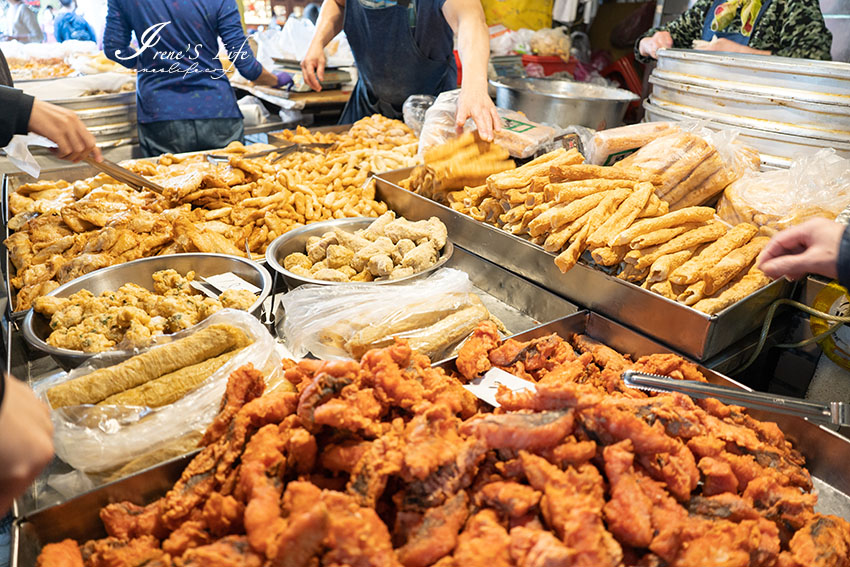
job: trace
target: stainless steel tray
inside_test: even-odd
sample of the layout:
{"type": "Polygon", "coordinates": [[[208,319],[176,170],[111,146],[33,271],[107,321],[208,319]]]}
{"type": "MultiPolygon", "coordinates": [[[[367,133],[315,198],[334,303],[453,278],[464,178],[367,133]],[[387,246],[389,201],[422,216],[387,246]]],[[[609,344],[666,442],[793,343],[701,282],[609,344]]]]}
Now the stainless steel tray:
{"type": "MultiPolygon", "coordinates": [[[[37,554],[44,544],[59,541],[68,537],[81,541],[105,535],[98,513],[99,509],[107,503],[126,500],[142,505],[148,503],[164,494],[177,479],[191,458],[190,454],[102,487],[59,505],[39,510],[16,521],[12,527],[11,567],[35,567],[37,554]]],[[[797,418],[751,412],[758,418],[776,421],[788,437],[807,458],[807,466],[813,475],[815,487],[819,494],[817,511],[850,519],[850,475],[844,474],[841,464],[850,461],[850,441],[828,430],[797,418]]],[[[622,352],[635,356],[669,351],[665,347],[606,318],[586,311],[582,311],[548,324],[537,327],[517,336],[521,341],[554,333],[567,337],[574,333],[584,333],[622,352]]],[[[714,383],[744,387],[721,375],[701,367],[705,376],[714,383]]],[[[451,359],[437,365],[450,368],[455,361],[451,359]]]]}
{"type": "Polygon", "coordinates": [[[554,264],[554,255],[524,239],[505,232],[403,189],[394,184],[408,175],[410,170],[405,169],[378,176],[376,192],[378,199],[386,202],[390,209],[414,221],[435,216],[445,223],[455,243],[580,305],[637,329],[698,360],[706,360],[742,338],[761,324],[768,307],[774,300],[789,295],[792,287],[786,280],[778,280],[715,315],[710,316],[580,263],[563,275],[554,264]]]}

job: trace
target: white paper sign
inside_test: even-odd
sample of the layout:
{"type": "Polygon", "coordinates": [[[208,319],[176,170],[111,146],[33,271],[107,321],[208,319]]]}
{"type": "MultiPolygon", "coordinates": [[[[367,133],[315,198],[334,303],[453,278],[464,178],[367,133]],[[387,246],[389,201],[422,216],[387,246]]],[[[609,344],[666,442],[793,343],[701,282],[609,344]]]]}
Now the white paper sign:
{"type": "Polygon", "coordinates": [[[258,295],[262,290],[242,278],[231,272],[228,272],[204,278],[208,282],[223,292],[230,289],[245,290],[258,295]]]}
{"type": "Polygon", "coordinates": [[[534,383],[520,378],[516,376],[498,368],[493,368],[484,374],[483,376],[472,381],[464,387],[478,398],[495,407],[501,407],[495,397],[500,386],[504,386],[515,393],[526,391],[534,391],[535,387],[534,383]]]}

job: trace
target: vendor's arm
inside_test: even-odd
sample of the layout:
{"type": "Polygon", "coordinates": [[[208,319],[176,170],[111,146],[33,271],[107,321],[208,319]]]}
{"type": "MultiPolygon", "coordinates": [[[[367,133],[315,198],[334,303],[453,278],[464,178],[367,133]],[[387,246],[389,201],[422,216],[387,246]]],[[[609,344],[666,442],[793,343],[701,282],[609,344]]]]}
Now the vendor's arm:
{"type": "Polygon", "coordinates": [[[675,47],[673,48],[691,49],[694,40],[701,39],[705,18],[714,0],[698,0],[694,5],[674,21],[650,30],[639,39],[635,47],[635,53],[637,60],[646,63],[656,58],[657,49],[675,47]]]}
{"type": "Polygon", "coordinates": [[[324,0],[322,6],[319,17],[316,23],[316,30],[305,56],[301,62],[301,67],[305,82],[316,91],[321,91],[321,83],[324,79],[324,73],[326,61],[323,48],[342,31],[344,22],[345,0],[324,0]]]}
{"type": "Polygon", "coordinates": [[[223,1],[220,5],[218,15],[218,32],[227,51],[228,56],[239,72],[245,79],[259,85],[268,86],[278,86],[278,77],[264,68],[255,57],[249,45],[243,29],[237,5],[231,1],[223,1]]]}
{"type": "MultiPolygon", "coordinates": [[[[775,24],[779,27],[779,47],[774,54],[778,56],[824,60],[831,60],[832,33],[827,29],[819,4],[817,0],[794,0],[796,1],[783,3],[784,8],[780,21],[775,24]]],[[[766,22],[760,22],[759,27],[765,26],[766,22]]]]}
{"type": "MultiPolygon", "coordinates": [[[[136,69],[138,57],[130,57],[136,51],[130,45],[132,37],[132,30],[122,11],[120,4],[117,0],[108,0],[108,9],[105,28],[103,36],[103,50],[106,57],[129,69],[136,69]]],[[[57,34],[58,32],[58,18],[57,20],[57,34]]]]}
{"type": "Polygon", "coordinates": [[[457,126],[460,131],[469,117],[473,119],[483,139],[491,142],[494,132],[500,130],[500,118],[488,93],[487,70],[489,58],[489,34],[482,6],[479,0],[446,0],[443,6],[443,13],[447,21],[458,37],[458,45],[463,71],[463,76],[457,114],[457,126]]]}

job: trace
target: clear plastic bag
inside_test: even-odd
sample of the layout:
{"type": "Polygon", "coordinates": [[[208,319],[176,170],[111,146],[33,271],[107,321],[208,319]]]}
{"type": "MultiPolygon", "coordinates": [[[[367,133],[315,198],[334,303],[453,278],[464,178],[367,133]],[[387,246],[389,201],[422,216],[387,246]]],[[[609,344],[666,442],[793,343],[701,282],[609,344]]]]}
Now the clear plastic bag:
{"type": "Polygon", "coordinates": [[[795,159],[788,170],[778,170],[763,172],[749,172],[727,187],[718,204],[718,215],[724,220],[731,223],[749,222],[764,228],[769,234],[816,217],[835,219],[850,203],[850,160],[838,156],[833,149],[823,149],[816,153],[795,159]]]}
{"type": "MultiPolygon", "coordinates": [[[[415,350],[436,358],[444,352],[435,348],[416,348],[417,345],[433,346],[431,342],[426,345],[425,336],[433,333],[441,319],[476,306],[477,297],[472,294],[473,287],[465,273],[454,269],[441,269],[429,277],[405,284],[379,286],[366,284],[339,286],[304,285],[286,294],[282,299],[286,315],[284,334],[286,344],[297,358],[310,353],[321,359],[343,359],[358,358],[367,348],[390,345],[394,337],[409,338],[415,350]]],[[[469,320],[469,334],[478,321],[469,320]]],[[[484,308],[484,314],[479,321],[489,317],[484,308]]]]}
{"type": "Polygon", "coordinates": [[[613,165],[659,137],[673,133],[679,129],[673,122],[648,122],[599,131],[594,134],[592,143],[587,146],[585,157],[588,163],[605,166],[613,165]]]}
{"type": "Polygon", "coordinates": [[[558,56],[565,60],[570,59],[571,43],[571,38],[566,32],[565,28],[560,27],[555,29],[549,28],[536,31],[530,40],[530,47],[535,54],[542,56],[558,56]]]}
{"type": "MultiPolygon", "coordinates": [[[[533,122],[518,112],[500,108],[496,108],[502,120],[501,131],[496,133],[493,141],[508,150],[512,157],[526,158],[535,154],[539,148],[544,147],[560,134],[561,129],[533,122]]],[[[442,144],[451,139],[457,137],[456,126],[457,105],[460,89],[440,93],[434,104],[425,112],[425,120],[420,134],[419,155],[424,155],[428,148],[442,144]]],[[[464,126],[464,131],[476,130],[475,122],[470,118],[464,126]]]]}
{"type": "Polygon", "coordinates": [[[621,168],[637,168],[652,176],[658,197],[668,202],[671,210],[707,203],[723,191],[729,184],[743,176],[746,171],[759,169],[760,161],[758,152],[737,141],[737,132],[731,130],[711,131],[701,122],[679,123],[680,129],[657,138],[615,165],[621,168]]]}
{"type": "MultiPolygon", "coordinates": [[[[276,355],[274,339],[256,318],[242,311],[225,309],[217,312],[199,324],[174,335],[158,337],[152,349],[189,336],[209,326],[224,323],[241,329],[253,342],[229,360],[196,388],[175,402],[155,409],[135,406],[107,406],[81,405],[52,410],[51,417],[54,427],[54,441],[56,453],[63,461],[82,472],[107,474],[123,467],[132,461],[144,458],[148,466],[174,456],[174,451],[187,452],[218,412],[230,373],[249,363],[262,372],[268,381],[275,379],[280,371],[279,359],[276,355]]],[[[47,379],[34,385],[34,391],[46,401],[49,388],[120,362],[107,352],[92,357],[87,364],[69,373],[47,379]]]]}
{"type": "Polygon", "coordinates": [[[403,104],[403,113],[404,123],[413,130],[417,137],[420,135],[424,124],[426,112],[434,103],[436,98],[430,95],[410,95],[403,104]]]}

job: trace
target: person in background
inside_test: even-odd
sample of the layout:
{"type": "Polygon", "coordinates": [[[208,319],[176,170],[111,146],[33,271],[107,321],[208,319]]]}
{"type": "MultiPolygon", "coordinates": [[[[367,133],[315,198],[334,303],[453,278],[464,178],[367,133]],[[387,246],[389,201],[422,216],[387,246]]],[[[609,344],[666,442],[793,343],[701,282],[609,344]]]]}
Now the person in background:
{"type": "Polygon", "coordinates": [[[48,5],[39,13],[38,18],[40,26],[44,34],[46,42],[51,43],[55,41],[54,31],[55,17],[54,9],[52,5],[48,5]]]}
{"type": "Polygon", "coordinates": [[[797,280],[809,273],[819,274],[830,278],[837,278],[840,284],[850,290],[850,228],[828,219],[816,218],[777,233],[761,253],[758,260],[759,268],[772,278],[786,277],[791,280],[797,280]]]}
{"type": "Polygon", "coordinates": [[[44,35],[39,25],[36,13],[32,10],[21,0],[6,0],[8,5],[6,13],[6,24],[3,39],[8,41],[15,40],[25,43],[34,43],[43,41],[44,35]]]}
{"type": "Polygon", "coordinates": [[[63,42],[69,40],[87,41],[96,42],[97,37],[93,28],[82,16],[77,13],[77,5],[75,0],[60,0],[61,6],[59,13],[56,18],[54,26],[54,33],[57,42],[63,42]]]}
{"type": "Polygon", "coordinates": [[[39,134],[56,143],[58,147],[54,153],[60,158],[76,162],[87,156],[92,155],[98,160],[102,159],[100,151],[97,147],[95,138],[87,129],[78,116],[73,111],[38,100],[13,87],[12,76],[5,58],[0,51],[0,108],[5,109],[0,115],[0,147],[5,147],[16,134],[25,134],[32,132],[39,134]]]}
{"type": "Polygon", "coordinates": [[[657,51],[662,48],[676,48],[691,49],[695,41],[703,40],[696,48],[722,52],[730,52],[825,60],[831,60],[832,35],[826,26],[817,0],[697,0],[696,4],[673,22],[650,30],[639,39],[635,46],[636,58],[644,63],[656,58],[657,51]]]}
{"type": "Polygon", "coordinates": [[[47,406],[39,401],[31,389],[25,384],[10,376],[0,373],[0,520],[9,511],[14,500],[24,492],[53,458],[53,445],[52,441],[53,429],[47,406]]]}
{"type": "Polygon", "coordinates": [[[403,102],[412,94],[437,95],[457,87],[457,69],[453,52],[453,34],[457,33],[459,50],[463,68],[463,78],[456,119],[458,130],[471,116],[484,140],[492,140],[494,131],[499,129],[500,119],[488,94],[487,69],[489,58],[489,34],[480,0],[324,0],[313,39],[301,65],[305,80],[314,90],[320,91],[326,62],[323,48],[343,29],[354,54],[359,78],[339,123],[352,123],[363,117],[378,113],[393,118],[401,118],[403,102]]]}
{"type": "Polygon", "coordinates": [[[314,24],[316,24],[320,13],[320,8],[319,4],[315,3],[308,3],[304,8],[303,16],[308,19],[314,24]]]}
{"type": "Polygon", "coordinates": [[[137,89],[138,130],[140,145],[145,156],[206,150],[225,147],[231,142],[241,140],[244,132],[243,120],[234,93],[218,58],[218,38],[222,39],[230,59],[244,78],[259,85],[275,87],[291,83],[291,77],[285,73],[273,74],[263,68],[248,46],[236,3],[232,0],[147,0],[141,3],[134,0],[108,0],[107,20],[103,43],[106,56],[128,68],[138,70],[137,89]],[[140,47],[130,47],[133,33],[139,38],[140,47]]]}

